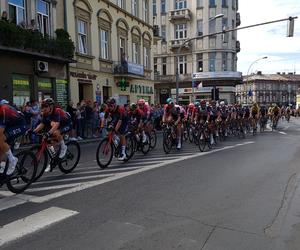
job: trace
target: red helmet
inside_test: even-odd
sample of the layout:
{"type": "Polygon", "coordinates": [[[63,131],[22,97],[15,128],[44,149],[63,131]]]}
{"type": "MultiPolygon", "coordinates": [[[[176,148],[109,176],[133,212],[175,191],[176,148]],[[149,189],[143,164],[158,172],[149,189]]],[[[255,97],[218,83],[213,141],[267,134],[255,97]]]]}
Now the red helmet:
{"type": "Polygon", "coordinates": [[[139,101],[138,99],[138,105],[145,105],[145,100],[144,99],[140,99],[139,101]]]}
{"type": "Polygon", "coordinates": [[[191,102],[188,106],[189,109],[191,109],[195,107],[196,106],[192,103],[191,102]]]}

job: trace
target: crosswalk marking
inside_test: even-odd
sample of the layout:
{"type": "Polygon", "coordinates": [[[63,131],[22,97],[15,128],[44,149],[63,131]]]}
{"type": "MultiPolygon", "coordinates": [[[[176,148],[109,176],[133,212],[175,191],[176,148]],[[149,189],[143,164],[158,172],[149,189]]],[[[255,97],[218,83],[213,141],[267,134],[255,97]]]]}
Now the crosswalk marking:
{"type": "Polygon", "coordinates": [[[76,211],[69,210],[56,207],[51,207],[49,208],[21,219],[15,221],[11,223],[7,224],[0,228],[0,246],[12,241],[20,238],[40,230],[47,226],[51,225],[58,222],[75,215],[79,213],[76,211]]]}

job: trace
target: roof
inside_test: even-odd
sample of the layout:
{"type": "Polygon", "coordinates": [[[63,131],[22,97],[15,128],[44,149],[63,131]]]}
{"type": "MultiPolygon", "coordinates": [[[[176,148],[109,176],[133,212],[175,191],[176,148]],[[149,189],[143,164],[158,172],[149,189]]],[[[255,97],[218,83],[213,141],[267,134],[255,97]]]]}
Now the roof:
{"type": "Polygon", "coordinates": [[[300,82],[300,75],[288,74],[252,74],[254,75],[244,76],[243,77],[243,81],[256,81],[260,80],[273,81],[285,81],[292,82],[290,81],[300,82]]]}

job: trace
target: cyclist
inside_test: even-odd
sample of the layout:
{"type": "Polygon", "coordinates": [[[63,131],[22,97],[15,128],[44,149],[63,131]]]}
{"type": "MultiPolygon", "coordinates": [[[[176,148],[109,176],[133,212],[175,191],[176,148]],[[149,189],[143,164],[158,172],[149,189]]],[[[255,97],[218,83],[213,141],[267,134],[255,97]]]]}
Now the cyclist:
{"type": "Polygon", "coordinates": [[[278,104],[274,104],[274,105],[271,112],[272,118],[272,122],[273,120],[275,124],[277,123],[280,115],[280,110],[278,106],[276,105],[278,104]]]}
{"type": "Polygon", "coordinates": [[[251,116],[250,116],[253,120],[253,121],[252,125],[254,130],[256,130],[257,126],[258,117],[259,111],[259,107],[257,103],[256,102],[252,105],[251,110],[251,116]]]}
{"type": "Polygon", "coordinates": [[[151,108],[147,102],[143,99],[139,99],[141,100],[138,100],[138,106],[140,110],[141,110],[143,114],[142,121],[142,129],[143,143],[145,143],[147,139],[145,132],[145,129],[147,132],[151,132],[149,130],[149,126],[151,122],[151,108]]]}
{"type": "MultiPolygon", "coordinates": [[[[124,161],[126,158],[126,142],[125,133],[126,135],[128,117],[125,112],[125,110],[124,106],[116,104],[116,100],[114,98],[110,98],[107,103],[108,107],[105,112],[105,117],[106,119],[111,118],[111,121],[109,127],[110,129],[114,129],[115,132],[120,135],[121,150],[121,154],[118,159],[120,161],[124,161]]],[[[100,125],[103,126],[103,125],[104,124],[100,125]]]]}
{"type": "Polygon", "coordinates": [[[177,134],[177,141],[178,141],[177,145],[177,149],[181,149],[181,126],[181,121],[182,117],[180,107],[174,104],[174,102],[172,98],[168,98],[167,101],[167,103],[164,108],[163,123],[170,123],[174,122],[175,125],[177,129],[176,128],[177,134]]]}
{"type": "Polygon", "coordinates": [[[49,98],[46,98],[41,102],[42,118],[41,122],[32,132],[37,133],[43,129],[47,131],[45,135],[47,138],[51,137],[55,140],[60,144],[60,151],[59,158],[62,159],[65,157],[67,151],[67,147],[64,142],[62,134],[69,132],[72,128],[72,123],[70,114],[66,112],[62,109],[55,106],[53,99],[49,98]]]}
{"type": "MultiPolygon", "coordinates": [[[[28,129],[25,118],[21,112],[17,111],[14,107],[10,106],[6,100],[2,100],[0,103],[0,159],[5,154],[8,160],[8,168],[6,174],[9,175],[13,174],[19,158],[13,156],[12,152],[10,148],[9,143],[13,142],[13,140],[20,136],[25,134],[28,129]]],[[[4,167],[2,170],[0,167],[0,174],[4,173],[4,167]]]]}
{"type": "Polygon", "coordinates": [[[142,119],[144,115],[143,111],[140,109],[139,108],[136,103],[132,103],[130,106],[130,109],[128,113],[128,117],[131,125],[135,128],[137,128],[141,131],[143,127],[143,124],[142,119]]]}

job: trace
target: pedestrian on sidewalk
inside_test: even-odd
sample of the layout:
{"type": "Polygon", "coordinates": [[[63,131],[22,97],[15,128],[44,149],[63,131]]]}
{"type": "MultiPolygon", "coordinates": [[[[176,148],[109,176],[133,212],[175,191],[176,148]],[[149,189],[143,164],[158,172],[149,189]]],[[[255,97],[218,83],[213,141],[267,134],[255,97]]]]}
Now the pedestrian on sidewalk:
{"type": "Polygon", "coordinates": [[[70,101],[68,105],[66,110],[70,115],[72,123],[72,128],[70,132],[70,140],[74,140],[73,141],[77,140],[76,135],[76,122],[77,124],[76,118],[76,114],[77,110],[72,106],[74,105],[72,101],[70,101]]]}
{"type": "Polygon", "coordinates": [[[81,107],[80,103],[77,103],[76,112],[76,128],[77,136],[77,140],[82,140],[83,135],[82,132],[82,120],[81,111],[81,107]]]}

